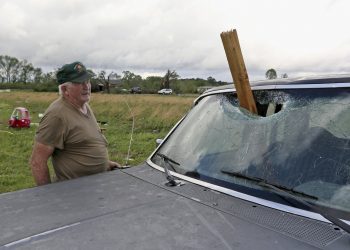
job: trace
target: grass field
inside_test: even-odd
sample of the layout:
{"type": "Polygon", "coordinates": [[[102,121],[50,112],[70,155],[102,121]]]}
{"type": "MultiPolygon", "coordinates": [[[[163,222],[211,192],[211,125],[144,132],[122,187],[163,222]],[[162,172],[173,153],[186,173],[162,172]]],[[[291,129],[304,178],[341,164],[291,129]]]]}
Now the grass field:
{"type": "MultiPolygon", "coordinates": [[[[130,157],[128,164],[134,166],[144,161],[156,147],[155,139],[164,137],[171,128],[190,108],[196,96],[168,96],[146,95],[116,95],[96,94],[94,93],[90,102],[92,108],[98,121],[101,121],[101,127],[104,128],[104,133],[109,142],[108,146],[110,159],[125,164],[129,146],[133,117],[135,121],[133,139],[131,146],[130,157]]],[[[31,153],[35,131],[40,119],[38,115],[44,112],[50,103],[58,97],[56,93],[15,92],[5,93],[0,93],[0,193],[8,192],[26,188],[33,187],[34,183],[28,163],[31,153]],[[8,128],[8,120],[14,108],[20,106],[25,107],[29,110],[33,125],[28,129],[16,129],[8,128]]]]}

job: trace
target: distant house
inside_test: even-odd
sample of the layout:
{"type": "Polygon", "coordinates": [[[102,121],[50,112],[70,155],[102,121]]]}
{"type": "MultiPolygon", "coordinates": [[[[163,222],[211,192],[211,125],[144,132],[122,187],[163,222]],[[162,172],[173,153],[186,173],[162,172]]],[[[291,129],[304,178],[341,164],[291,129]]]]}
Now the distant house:
{"type": "Polygon", "coordinates": [[[103,91],[104,89],[104,84],[102,83],[98,83],[98,89],[99,91],[103,91]]]}
{"type": "Polygon", "coordinates": [[[120,79],[110,79],[109,82],[111,87],[118,87],[122,82],[123,81],[119,78],[120,79]]]}
{"type": "MultiPolygon", "coordinates": [[[[116,88],[120,86],[122,82],[121,79],[109,79],[109,87],[112,88],[116,88]]],[[[97,84],[99,92],[100,91],[104,91],[106,86],[104,85],[107,84],[107,81],[100,80],[97,84]]]]}

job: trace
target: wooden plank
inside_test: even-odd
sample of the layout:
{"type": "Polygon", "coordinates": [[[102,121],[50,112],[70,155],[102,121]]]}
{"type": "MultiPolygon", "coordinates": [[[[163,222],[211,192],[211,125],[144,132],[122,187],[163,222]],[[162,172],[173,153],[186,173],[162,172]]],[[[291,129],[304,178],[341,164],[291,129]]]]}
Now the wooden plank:
{"type": "Polygon", "coordinates": [[[244,61],[239,42],[237,33],[236,29],[231,31],[223,32],[220,34],[223,44],[226,55],[233,80],[236,89],[239,102],[241,107],[246,109],[255,114],[258,114],[256,104],[251,89],[247,72],[244,61]]]}

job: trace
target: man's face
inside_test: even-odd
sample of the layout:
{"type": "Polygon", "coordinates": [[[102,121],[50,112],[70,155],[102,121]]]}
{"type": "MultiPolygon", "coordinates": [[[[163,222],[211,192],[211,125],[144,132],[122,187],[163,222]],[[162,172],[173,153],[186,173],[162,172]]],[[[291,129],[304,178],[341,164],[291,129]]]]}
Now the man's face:
{"type": "Polygon", "coordinates": [[[69,100],[74,103],[78,105],[82,105],[90,100],[91,90],[91,85],[89,80],[83,83],[76,83],[68,84],[66,87],[66,93],[69,100]]]}

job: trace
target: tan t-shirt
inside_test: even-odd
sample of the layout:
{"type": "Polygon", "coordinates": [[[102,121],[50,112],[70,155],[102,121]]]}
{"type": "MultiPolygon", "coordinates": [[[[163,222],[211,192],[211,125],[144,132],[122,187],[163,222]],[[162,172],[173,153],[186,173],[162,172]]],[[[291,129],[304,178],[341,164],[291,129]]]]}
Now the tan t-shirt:
{"type": "Polygon", "coordinates": [[[68,101],[61,97],[55,101],[49,106],[40,122],[36,135],[36,141],[55,148],[52,158],[53,167],[58,181],[70,179],[106,171],[108,167],[108,161],[107,140],[101,132],[94,115],[88,105],[88,111],[86,115],[82,113],[69,103],[68,101]]]}

